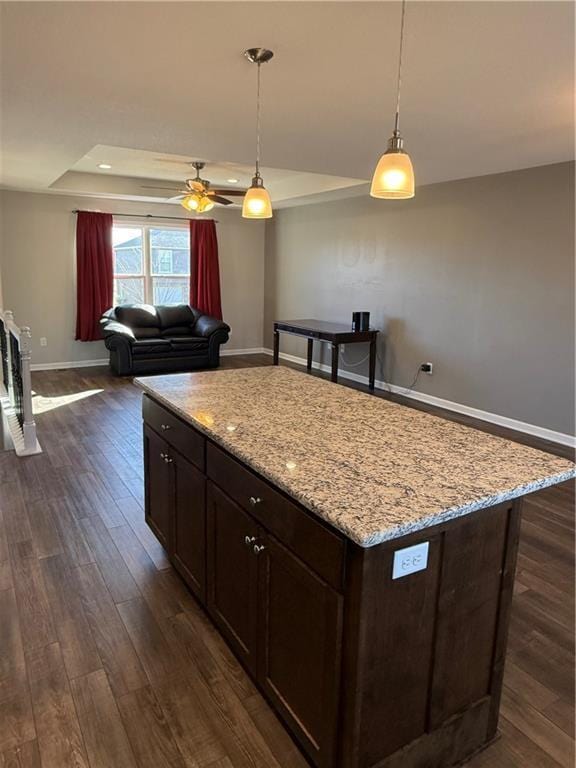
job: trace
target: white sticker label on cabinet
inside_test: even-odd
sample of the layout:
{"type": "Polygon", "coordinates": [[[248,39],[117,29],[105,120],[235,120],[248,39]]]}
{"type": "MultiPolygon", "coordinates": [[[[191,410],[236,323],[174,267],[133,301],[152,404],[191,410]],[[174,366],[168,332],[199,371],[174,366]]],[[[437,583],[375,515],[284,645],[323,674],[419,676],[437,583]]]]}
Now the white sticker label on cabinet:
{"type": "Polygon", "coordinates": [[[429,542],[425,542],[410,547],[399,550],[394,553],[393,572],[392,579],[397,579],[422,570],[426,569],[428,561],[429,542]]]}

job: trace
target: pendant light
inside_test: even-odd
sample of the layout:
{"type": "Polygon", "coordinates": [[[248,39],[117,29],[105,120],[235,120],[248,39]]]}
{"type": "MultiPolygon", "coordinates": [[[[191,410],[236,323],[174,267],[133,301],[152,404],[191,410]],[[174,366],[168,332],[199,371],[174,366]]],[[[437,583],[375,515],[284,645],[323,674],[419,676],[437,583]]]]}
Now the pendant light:
{"type": "Polygon", "coordinates": [[[409,155],[403,150],[403,141],[399,129],[399,117],[401,82],[404,28],[406,0],[402,0],[399,57],[397,83],[397,93],[395,123],[393,134],[389,140],[386,152],[381,156],[373,176],[370,192],[371,197],[385,199],[405,199],[414,197],[414,174],[412,165],[409,155]]]}
{"type": "Polygon", "coordinates": [[[273,56],[273,52],[263,48],[250,48],[243,53],[249,61],[257,65],[257,102],[256,131],[257,135],[255,173],[250,187],[246,192],[243,202],[242,216],[246,218],[259,219],[271,218],[273,214],[271,200],[268,192],[264,186],[260,171],[260,154],[261,142],[260,133],[261,111],[260,87],[261,77],[261,65],[269,61],[273,56]]]}

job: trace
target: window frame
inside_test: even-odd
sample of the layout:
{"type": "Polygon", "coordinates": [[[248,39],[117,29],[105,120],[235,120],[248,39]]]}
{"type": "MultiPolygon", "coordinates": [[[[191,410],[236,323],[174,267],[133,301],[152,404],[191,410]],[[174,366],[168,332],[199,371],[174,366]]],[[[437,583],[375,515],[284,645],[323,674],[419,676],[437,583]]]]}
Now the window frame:
{"type": "Polygon", "coordinates": [[[116,280],[129,279],[143,279],[144,289],[144,303],[154,305],[154,278],[171,279],[179,279],[186,278],[190,283],[191,273],[191,265],[189,260],[189,270],[188,274],[170,275],[152,273],[152,263],[151,230],[160,229],[166,230],[171,229],[189,233],[189,227],[178,223],[166,223],[159,220],[150,219],[144,223],[136,218],[122,217],[122,221],[113,220],[113,229],[136,229],[142,232],[142,260],[143,274],[126,274],[118,275],[114,270],[113,275],[114,284],[113,289],[114,303],[116,307],[116,280]]]}

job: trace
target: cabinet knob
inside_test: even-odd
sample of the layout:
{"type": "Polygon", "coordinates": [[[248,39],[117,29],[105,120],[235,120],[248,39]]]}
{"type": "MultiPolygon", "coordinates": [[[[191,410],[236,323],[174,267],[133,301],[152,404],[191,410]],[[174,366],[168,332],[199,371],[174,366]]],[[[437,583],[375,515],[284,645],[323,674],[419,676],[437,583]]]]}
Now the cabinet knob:
{"type": "Polygon", "coordinates": [[[167,454],[161,452],[160,454],[160,458],[165,460],[167,456],[167,454]]]}
{"type": "Polygon", "coordinates": [[[254,497],[252,495],[249,499],[249,503],[250,503],[252,507],[254,507],[258,504],[262,502],[262,499],[258,497],[254,497]]]}
{"type": "Polygon", "coordinates": [[[253,551],[255,555],[259,555],[261,552],[265,550],[265,546],[263,545],[254,544],[253,551]]]}
{"type": "Polygon", "coordinates": [[[164,459],[165,463],[170,464],[168,463],[173,463],[173,460],[169,455],[165,454],[164,459]]]}
{"type": "Polygon", "coordinates": [[[166,431],[170,429],[171,428],[170,425],[166,424],[161,424],[161,429],[164,431],[166,431]]]}
{"type": "Polygon", "coordinates": [[[246,535],[244,540],[246,545],[249,546],[253,545],[255,543],[256,539],[254,536],[250,536],[246,535]]]}

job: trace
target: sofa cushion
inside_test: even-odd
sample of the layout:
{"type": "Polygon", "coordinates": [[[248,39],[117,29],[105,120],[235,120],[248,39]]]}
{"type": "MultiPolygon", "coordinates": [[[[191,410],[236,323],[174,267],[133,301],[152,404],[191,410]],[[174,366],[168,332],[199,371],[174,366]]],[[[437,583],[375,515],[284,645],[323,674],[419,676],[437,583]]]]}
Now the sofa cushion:
{"type": "Polygon", "coordinates": [[[200,337],[188,336],[182,336],[180,337],[173,337],[170,341],[173,350],[180,353],[198,350],[207,350],[208,346],[208,339],[200,337]]]}
{"type": "Polygon", "coordinates": [[[137,327],[133,326],[132,331],[136,339],[141,339],[160,338],[160,329],[156,327],[137,327]]]}
{"type": "Polygon", "coordinates": [[[185,325],[183,326],[175,326],[166,328],[161,330],[160,334],[163,338],[176,337],[186,336],[190,336],[192,329],[190,325],[185,325]]]}
{"type": "Polygon", "coordinates": [[[188,326],[188,329],[194,325],[200,313],[192,308],[188,305],[184,305],[160,306],[156,307],[157,312],[160,322],[160,327],[164,329],[172,327],[177,327],[188,326]]]}
{"type": "Polygon", "coordinates": [[[136,327],[140,328],[153,327],[159,327],[159,322],[157,310],[154,306],[145,304],[128,304],[118,306],[115,310],[116,318],[122,323],[131,328],[136,327]]]}
{"type": "Polygon", "coordinates": [[[132,342],[132,354],[137,357],[143,356],[147,357],[158,356],[170,356],[172,349],[170,341],[163,339],[158,338],[154,339],[142,339],[132,342]]]}

